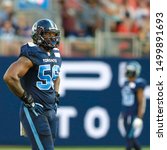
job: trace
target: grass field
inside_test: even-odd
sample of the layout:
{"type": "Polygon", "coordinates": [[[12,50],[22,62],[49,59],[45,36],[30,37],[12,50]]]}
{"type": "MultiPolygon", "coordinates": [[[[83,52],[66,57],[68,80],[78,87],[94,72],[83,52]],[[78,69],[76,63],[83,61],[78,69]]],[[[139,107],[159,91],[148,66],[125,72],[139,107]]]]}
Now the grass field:
{"type": "MultiPolygon", "coordinates": [[[[55,150],[125,150],[125,148],[121,147],[56,147],[55,150]]],[[[17,147],[9,146],[11,147],[7,146],[0,146],[0,150],[31,150],[31,148],[29,147],[17,147]]],[[[150,149],[148,146],[147,148],[143,148],[142,150],[150,150],[150,149]]]]}

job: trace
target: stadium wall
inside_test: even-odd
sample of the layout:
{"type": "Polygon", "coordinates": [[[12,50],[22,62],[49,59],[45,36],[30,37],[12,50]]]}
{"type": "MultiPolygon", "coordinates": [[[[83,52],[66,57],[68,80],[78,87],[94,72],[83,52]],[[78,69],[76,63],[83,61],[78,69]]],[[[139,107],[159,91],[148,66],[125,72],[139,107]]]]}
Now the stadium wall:
{"type": "MultiPolygon", "coordinates": [[[[59,128],[56,143],[57,145],[70,146],[81,145],[85,146],[90,145],[115,145],[113,146],[124,145],[125,142],[119,133],[118,128],[118,118],[121,106],[121,99],[120,88],[125,80],[124,73],[125,66],[129,59],[109,58],[81,58],[83,59],[75,58],[63,58],[63,61],[61,73],[61,103],[58,112],[59,128]]],[[[28,145],[29,143],[28,139],[19,136],[19,112],[20,102],[9,90],[2,79],[4,73],[11,63],[16,60],[16,57],[0,57],[0,65],[1,63],[0,72],[0,145],[28,145]]],[[[147,86],[145,92],[147,98],[146,113],[144,117],[144,129],[140,137],[140,140],[143,145],[149,145],[150,139],[150,99],[149,95],[150,75],[150,71],[149,59],[142,58],[144,59],[134,59],[141,63],[142,67],[142,71],[141,76],[147,80],[147,86]]]]}

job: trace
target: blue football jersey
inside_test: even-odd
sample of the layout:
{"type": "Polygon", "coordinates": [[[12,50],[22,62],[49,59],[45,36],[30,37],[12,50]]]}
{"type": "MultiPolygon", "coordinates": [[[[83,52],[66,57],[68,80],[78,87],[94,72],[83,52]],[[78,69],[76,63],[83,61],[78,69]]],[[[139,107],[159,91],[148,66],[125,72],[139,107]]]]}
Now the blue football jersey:
{"type": "Polygon", "coordinates": [[[128,114],[132,114],[137,115],[137,109],[138,105],[137,98],[137,94],[136,94],[138,89],[140,88],[144,89],[146,85],[146,81],[145,80],[141,78],[138,78],[133,82],[126,81],[123,87],[122,88],[121,92],[122,96],[122,112],[123,112],[128,115],[128,114]]]}
{"type": "Polygon", "coordinates": [[[46,109],[50,109],[54,107],[55,103],[55,97],[56,95],[54,87],[54,81],[59,75],[60,70],[61,66],[61,58],[59,50],[55,47],[50,53],[45,51],[38,46],[33,43],[29,42],[21,47],[21,52],[19,57],[24,56],[31,60],[33,64],[33,67],[29,69],[25,76],[21,79],[21,83],[24,89],[34,97],[35,102],[42,104],[46,109]]]}

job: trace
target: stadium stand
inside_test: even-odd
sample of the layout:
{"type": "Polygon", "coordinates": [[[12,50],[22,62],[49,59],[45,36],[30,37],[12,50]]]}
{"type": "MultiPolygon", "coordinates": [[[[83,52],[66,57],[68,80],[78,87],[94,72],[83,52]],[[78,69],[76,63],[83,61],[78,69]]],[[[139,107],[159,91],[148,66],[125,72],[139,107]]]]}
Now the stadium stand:
{"type": "MultiPolygon", "coordinates": [[[[61,40],[60,49],[63,56],[68,57],[90,57],[101,56],[124,57],[128,58],[145,57],[149,57],[150,48],[149,45],[150,19],[150,1],[148,0],[75,0],[53,0],[45,7],[38,1],[0,0],[0,55],[5,56],[13,56],[18,55],[20,45],[30,40],[31,32],[31,26],[33,21],[42,18],[51,18],[56,22],[61,29],[61,34],[64,36],[61,40]],[[27,9],[23,9],[23,2],[24,4],[27,9]],[[30,4],[35,7],[28,8],[30,4]]],[[[48,1],[44,0],[43,3],[48,1]]]]}

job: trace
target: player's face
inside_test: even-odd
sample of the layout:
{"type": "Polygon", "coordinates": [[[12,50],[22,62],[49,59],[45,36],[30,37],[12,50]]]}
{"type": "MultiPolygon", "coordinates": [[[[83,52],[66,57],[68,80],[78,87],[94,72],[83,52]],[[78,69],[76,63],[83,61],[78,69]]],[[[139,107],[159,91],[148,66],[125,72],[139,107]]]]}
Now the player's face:
{"type": "Polygon", "coordinates": [[[46,32],[46,34],[45,32],[43,36],[46,42],[55,46],[56,48],[58,46],[57,43],[59,35],[59,33],[53,32],[46,32]]]}
{"type": "Polygon", "coordinates": [[[46,39],[51,38],[55,38],[53,37],[58,36],[58,33],[52,32],[46,32],[44,35],[45,40],[46,39]]]}

